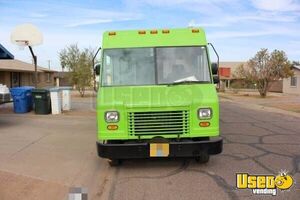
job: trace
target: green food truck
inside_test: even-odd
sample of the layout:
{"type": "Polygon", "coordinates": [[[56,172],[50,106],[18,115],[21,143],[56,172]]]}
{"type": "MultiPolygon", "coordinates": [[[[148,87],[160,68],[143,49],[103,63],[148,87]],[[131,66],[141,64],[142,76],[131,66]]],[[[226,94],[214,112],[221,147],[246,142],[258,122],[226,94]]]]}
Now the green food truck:
{"type": "Polygon", "coordinates": [[[218,72],[218,64],[211,63],[208,50],[208,45],[204,30],[200,28],[184,28],[178,29],[134,30],[105,32],[103,35],[101,57],[101,63],[95,67],[95,73],[100,76],[97,98],[97,121],[98,125],[97,138],[97,149],[99,157],[108,158],[111,165],[118,165],[124,159],[148,158],[157,157],[188,157],[193,158],[202,163],[208,162],[210,155],[221,153],[223,143],[219,129],[219,104],[215,84],[219,83],[218,72]]]}

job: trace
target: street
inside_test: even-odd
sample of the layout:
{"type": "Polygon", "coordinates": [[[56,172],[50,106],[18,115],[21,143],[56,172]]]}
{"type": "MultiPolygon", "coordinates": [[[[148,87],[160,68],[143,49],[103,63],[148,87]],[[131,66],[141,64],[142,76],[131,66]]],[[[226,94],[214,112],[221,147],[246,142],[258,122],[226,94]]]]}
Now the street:
{"type": "Polygon", "coordinates": [[[191,159],[174,159],[132,160],[124,161],[121,167],[110,167],[105,159],[98,158],[96,151],[96,120],[94,112],[86,112],[81,115],[79,111],[75,115],[69,114],[50,116],[0,114],[0,200],[67,199],[69,187],[82,187],[88,190],[88,199],[108,199],[112,200],[151,199],[185,199],[189,200],[208,199],[255,199],[263,197],[267,199],[299,199],[300,193],[300,118],[281,114],[244,108],[232,102],[221,101],[221,133],[224,138],[223,154],[212,156],[208,164],[200,164],[191,159]],[[252,174],[278,175],[281,170],[287,170],[293,178],[295,183],[289,191],[278,191],[277,196],[255,196],[250,189],[236,189],[236,173],[241,172],[252,174]]]}

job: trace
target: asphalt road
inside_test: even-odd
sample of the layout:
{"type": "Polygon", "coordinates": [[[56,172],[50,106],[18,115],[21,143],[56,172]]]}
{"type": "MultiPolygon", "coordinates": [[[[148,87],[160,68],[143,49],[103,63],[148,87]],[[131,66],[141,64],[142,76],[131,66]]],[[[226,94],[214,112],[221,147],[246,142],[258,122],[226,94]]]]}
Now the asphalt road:
{"type": "Polygon", "coordinates": [[[192,200],[205,199],[255,199],[259,198],[272,199],[299,199],[300,193],[300,118],[279,114],[243,108],[231,102],[221,102],[221,131],[224,138],[224,150],[222,154],[211,157],[209,163],[200,165],[193,160],[172,159],[154,160],[135,160],[125,161],[121,167],[111,168],[105,160],[97,157],[95,145],[96,135],[96,121],[94,112],[85,112],[81,117],[79,111],[74,115],[47,116],[0,114],[0,200],[6,200],[67,199],[70,187],[87,187],[89,199],[129,200],[133,199],[137,200],[184,199],[192,200]],[[265,196],[254,196],[250,190],[236,190],[236,172],[246,172],[250,174],[276,174],[283,169],[287,169],[297,183],[290,190],[283,192],[279,191],[277,197],[265,196]]]}

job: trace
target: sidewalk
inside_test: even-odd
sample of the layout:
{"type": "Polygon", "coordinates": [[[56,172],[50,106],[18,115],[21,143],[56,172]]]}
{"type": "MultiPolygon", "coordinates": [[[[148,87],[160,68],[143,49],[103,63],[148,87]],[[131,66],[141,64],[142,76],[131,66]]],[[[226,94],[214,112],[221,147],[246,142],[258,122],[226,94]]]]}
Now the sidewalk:
{"type": "Polygon", "coordinates": [[[225,93],[221,92],[217,94],[219,95],[221,101],[230,101],[238,104],[243,107],[251,109],[261,110],[265,110],[265,111],[278,113],[285,114],[297,117],[300,117],[300,95],[296,95],[277,93],[272,93],[270,92],[266,98],[261,98],[258,93],[259,92],[240,92],[237,94],[231,92],[227,92],[225,93]]]}

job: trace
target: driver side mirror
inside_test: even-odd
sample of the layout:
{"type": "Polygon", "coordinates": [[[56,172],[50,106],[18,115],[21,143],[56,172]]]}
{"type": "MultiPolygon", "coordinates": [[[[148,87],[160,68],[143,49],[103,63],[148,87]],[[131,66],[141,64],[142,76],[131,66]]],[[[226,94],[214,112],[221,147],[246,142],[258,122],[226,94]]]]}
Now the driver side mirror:
{"type": "Polygon", "coordinates": [[[212,63],[211,66],[212,71],[212,75],[217,75],[218,73],[218,64],[216,63],[212,63]]]}
{"type": "Polygon", "coordinates": [[[101,64],[99,63],[94,66],[94,71],[96,75],[100,75],[101,64]]]}

